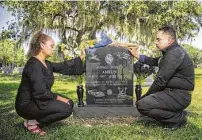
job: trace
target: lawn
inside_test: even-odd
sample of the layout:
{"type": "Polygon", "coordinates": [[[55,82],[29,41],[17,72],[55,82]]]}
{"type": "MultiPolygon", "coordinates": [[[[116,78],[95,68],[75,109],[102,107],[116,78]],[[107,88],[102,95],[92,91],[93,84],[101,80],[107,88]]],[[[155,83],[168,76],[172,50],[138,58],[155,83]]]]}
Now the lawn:
{"type": "Polygon", "coordinates": [[[196,68],[195,71],[195,75],[202,75],[202,69],[200,68],[196,68]]]}
{"type": "MultiPolygon", "coordinates": [[[[14,106],[15,98],[17,90],[21,77],[17,75],[6,76],[0,73],[0,126],[0,139],[5,140],[21,139],[24,140],[40,139],[51,140],[143,140],[147,139],[154,140],[198,140],[202,139],[202,85],[202,70],[196,68],[196,76],[195,81],[196,85],[195,89],[193,93],[192,104],[187,108],[188,114],[188,123],[185,128],[179,129],[175,131],[167,131],[163,130],[161,126],[157,123],[146,123],[137,118],[121,118],[91,119],[77,119],[72,116],[62,121],[53,124],[49,126],[44,128],[47,133],[47,135],[42,138],[36,135],[31,134],[23,129],[22,125],[23,119],[18,116],[15,111],[14,106]]],[[[56,81],[52,90],[58,93],[63,94],[74,99],[76,102],[76,82],[72,81],[67,77],[56,76],[56,81]]],[[[144,88],[144,92],[146,91],[144,88]]]]}

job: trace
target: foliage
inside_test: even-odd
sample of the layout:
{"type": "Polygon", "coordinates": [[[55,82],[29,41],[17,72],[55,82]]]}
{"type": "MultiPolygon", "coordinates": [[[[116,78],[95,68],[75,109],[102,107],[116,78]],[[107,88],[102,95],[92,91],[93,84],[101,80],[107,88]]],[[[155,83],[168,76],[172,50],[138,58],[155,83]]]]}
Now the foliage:
{"type": "Polygon", "coordinates": [[[130,41],[133,40],[139,44],[150,45],[154,42],[156,31],[159,27],[165,24],[169,24],[174,26],[180,39],[185,39],[190,38],[196,35],[201,25],[202,8],[199,1],[115,1],[117,2],[109,1],[34,1],[36,2],[28,1],[7,1],[3,3],[14,13],[18,12],[19,24],[22,27],[24,36],[29,36],[33,31],[45,28],[48,33],[52,28],[55,33],[59,35],[63,43],[72,48],[77,48],[83,40],[94,39],[96,31],[102,30],[113,31],[121,38],[126,38],[130,41]]]}
{"type": "Polygon", "coordinates": [[[196,65],[202,63],[202,50],[199,49],[194,47],[194,46],[188,44],[184,44],[182,45],[189,55],[191,59],[192,59],[194,64],[196,65]]]}
{"type": "Polygon", "coordinates": [[[13,38],[15,38],[15,33],[14,33],[11,31],[4,30],[0,35],[0,58],[2,61],[3,65],[13,64],[18,65],[23,65],[24,63],[24,53],[23,48],[19,47],[18,49],[18,41],[17,41],[13,38]]]}
{"type": "MultiPolygon", "coordinates": [[[[36,30],[44,28],[57,30],[55,31],[58,32],[58,33],[63,43],[74,48],[78,47],[83,39],[85,39],[86,34],[88,39],[95,35],[95,31],[99,28],[101,24],[104,24],[104,22],[100,21],[100,9],[96,2],[90,1],[74,1],[70,2],[58,1],[46,2],[48,1],[42,2],[29,2],[31,1],[23,2],[15,2],[11,1],[13,2],[5,2],[5,5],[7,5],[11,11],[15,11],[17,9],[22,9],[23,13],[20,15],[24,18],[20,22],[23,27],[24,25],[23,31],[24,29],[23,33],[30,33],[36,30]],[[95,21],[99,22],[97,24],[93,24],[94,22],[95,21]]],[[[31,34],[27,34],[28,36],[31,34]]]]}
{"type": "Polygon", "coordinates": [[[25,56],[23,48],[20,48],[16,50],[16,54],[17,54],[15,58],[14,62],[16,62],[16,65],[19,66],[24,66],[26,60],[26,56],[25,56]]]}
{"type": "Polygon", "coordinates": [[[2,39],[4,40],[0,40],[0,58],[2,61],[3,65],[11,63],[14,61],[14,55],[13,57],[14,52],[14,48],[13,50],[15,43],[15,42],[9,39],[2,39]]]}
{"type": "MultiPolygon", "coordinates": [[[[123,13],[120,24],[120,31],[123,35],[128,36],[130,37],[128,38],[132,40],[134,39],[138,44],[149,45],[147,44],[152,44],[155,39],[156,30],[161,26],[167,24],[172,25],[177,30],[178,38],[183,39],[185,39],[193,37],[198,32],[199,28],[201,25],[201,16],[202,8],[198,2],[194,1],[131,1],[125,2],[125,1],[121,4],[124,5],[124,9],[121,5],[119,10],[123,13]],[[124,14],[124,11],[128,11],[126,12],[124,14]]],[[[121,13],[120,15],[117,15],[117,17],[120,17],[121,13]]]]}

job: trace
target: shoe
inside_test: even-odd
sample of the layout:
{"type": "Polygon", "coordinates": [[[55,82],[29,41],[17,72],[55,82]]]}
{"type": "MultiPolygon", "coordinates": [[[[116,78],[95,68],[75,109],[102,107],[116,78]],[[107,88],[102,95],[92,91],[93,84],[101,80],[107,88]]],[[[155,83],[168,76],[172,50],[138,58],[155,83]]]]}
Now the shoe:
{"type": "Polygon", "coordinates": [[[29,125],[28,120],[24,122],[24,125],[26,129],[27,130],[32,133],[34,134],[38,134],[39,136],[43,136],[47,133],[39,127],[38,124],[33,124],[35,123],[30,124],[29,125]]]}
{"type": "Polygon", "coordinates": [[[184,120],[178,123],[174,124],[170,124],[163,128],[165,130],[171,130],[172,131],[185,127],[187,123],[187,118],[184,119],[184,120]]]}

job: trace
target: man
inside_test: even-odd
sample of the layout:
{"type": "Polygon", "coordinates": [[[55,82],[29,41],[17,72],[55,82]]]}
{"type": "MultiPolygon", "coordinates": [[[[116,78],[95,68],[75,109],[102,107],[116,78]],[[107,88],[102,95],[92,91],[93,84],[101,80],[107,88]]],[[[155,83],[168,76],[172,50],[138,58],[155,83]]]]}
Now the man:
{"type": "Polygon", "coordinates": [[[130,47],[130,51],[134,57],[135,57],[141,62],[148,65],[153,66],[158,66],[159,70],[153,83],[147,92],[136,104],[138,111],[142,114],[152,118],[163,123],[167,125],[169,129],[174,130],[179,128],[185,125],[187,121],[186,117],[186,113],[184,110],[191,102],[191,94],[194,89],[194,67],[192,61],[184,49],[177,43],[176,38],[176,33],[174,29],[168,26],[166,26],[159,29],[157,33],[156,40],[156,45],[162,53],[163,56],[159,58],[154,58],[148,57],[144,55],[139,55],[137,52],[137,48],[133,47],[130,47]]]}

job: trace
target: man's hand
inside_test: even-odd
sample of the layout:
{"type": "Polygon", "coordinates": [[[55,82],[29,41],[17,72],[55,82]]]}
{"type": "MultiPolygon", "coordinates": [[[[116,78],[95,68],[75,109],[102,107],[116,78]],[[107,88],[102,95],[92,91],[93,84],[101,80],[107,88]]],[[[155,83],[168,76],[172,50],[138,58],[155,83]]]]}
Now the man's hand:
{"type": "Polygon", "coordinates": [[[123,47],[128,49],[134,57],[137,57],[135,58],[139,60],[139,54],[137,52],[137,45],[132,43],[120,42],[114,42],[108,45],[109,46],[118,46],[123,47]]]}
{"type": "Polygon", "coordinates": [[[56,100],[66,103],[70,105],[69,100],[69,99],[59,96],[57,96],[56,100]]]}
{"type": "Polygon", "coordinates": [[[128,49],[134,57],[138,60],[139,60],[139,56],[140,57],[137,51],[137,47],[129,47],[128,49]]]}

